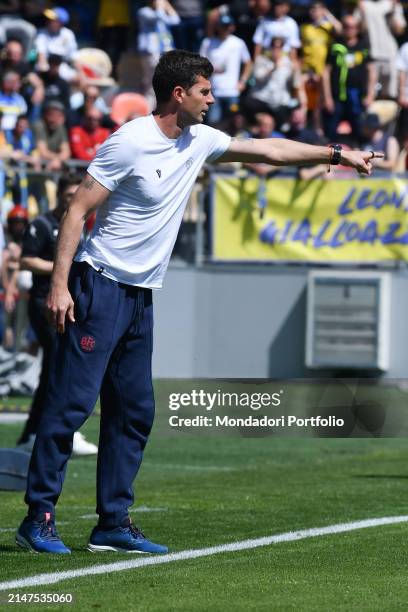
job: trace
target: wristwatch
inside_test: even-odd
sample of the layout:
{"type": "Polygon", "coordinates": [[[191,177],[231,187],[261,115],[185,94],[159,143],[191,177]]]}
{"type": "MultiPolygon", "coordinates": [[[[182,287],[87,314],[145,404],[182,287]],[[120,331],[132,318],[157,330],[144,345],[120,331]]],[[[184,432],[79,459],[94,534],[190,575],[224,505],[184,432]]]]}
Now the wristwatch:
{"type": "Polygon", "coordinates": [[[341,162],[342,146],[339,144],[331,144],[330,146],[332,149],[332,155],[329,163],[332,165],[337,165],[341,162]]]}

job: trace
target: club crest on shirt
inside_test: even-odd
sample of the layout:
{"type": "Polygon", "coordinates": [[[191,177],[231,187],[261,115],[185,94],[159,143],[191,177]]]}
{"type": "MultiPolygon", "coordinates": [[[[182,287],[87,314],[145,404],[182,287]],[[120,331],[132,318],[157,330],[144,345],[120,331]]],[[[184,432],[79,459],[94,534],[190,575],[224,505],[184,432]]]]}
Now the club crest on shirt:
{"type": "Polygon", "coordinates": [[[159,178],[161,178],[161,171],[160,169],[156,169],[156,172],[159,178]]]}
{"type": "Polygon", "coordinates": [[[193,164],[193,160],[194,161],[192,157],[191,157],[186,161],[185,165],[187,169],[190,169],[193,164]]]}
{"type": "Polygon", "coordinates": [[[91,352],[94,350],[95,346],[95,339],[91,336],[83,336],[80,340],[80,346],[83,351],[87,352],[91,352]]]}

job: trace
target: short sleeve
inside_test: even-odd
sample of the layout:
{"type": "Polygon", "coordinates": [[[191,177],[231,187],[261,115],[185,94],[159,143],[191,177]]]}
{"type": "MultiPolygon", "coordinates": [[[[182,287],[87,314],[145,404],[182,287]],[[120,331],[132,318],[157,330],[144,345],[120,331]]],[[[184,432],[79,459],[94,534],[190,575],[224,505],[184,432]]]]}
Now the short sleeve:
{"type": "Polygon", "coordinates": [[[299,48],[301,47],[301,43],[299,35],[299,28],[295,21],[293,20],[289,21],[290,26],[289,30],[290,34],[288,41],[287,41],[289,45],[293,48],[299,48]]]}
{"type": "Polygon", "coordinates": [[[96,155],[91,163],[88,167],[87,172],[108,190],[113,191],[118,187],[120,183],[129,177],[133,171],[135,155],[135,150],[134,143],[128,138],[124,132],[119,129],[114,133],[99,147],[96,155]]]}
{"type": "Polygon", "coordinates": [[[41,120],[35,123],[34,122],[33,129],[34,135],[36,142],[42,141],[46,141],[46,135],[45,131],[44,126],[41,120]]]}
{"type": "Polygon", "coordinates": [[[408,45],[406,42],[399,50],[396,60],[396,69],[404,72],[408,72],[408,45]]]}
{"type": "Polygon", "coordinates": [[[256,29],[252,40],[254,44],[258,44],[261,45],[263,44],[264,36],[264,30],[263,23],[260,23],[257,27],[256,29]]]}
{"type": "Polygon", "coordinates": [[[200,127],[205,141],[205,145],[207,150],[206,157],[206,161],[212,162],[219,158],[228,148],[230,146],[231,138],[230,136],[221,131],[206,125],[201,125],[200,127]]]}
{"type": "Polygon", "coordinates": [[[251,57],[248,49],[247,46],[243,40],[242,39],[242,43],[240,46],[240,58],[242,63],[246,63],[251,60],[251,57]]]}

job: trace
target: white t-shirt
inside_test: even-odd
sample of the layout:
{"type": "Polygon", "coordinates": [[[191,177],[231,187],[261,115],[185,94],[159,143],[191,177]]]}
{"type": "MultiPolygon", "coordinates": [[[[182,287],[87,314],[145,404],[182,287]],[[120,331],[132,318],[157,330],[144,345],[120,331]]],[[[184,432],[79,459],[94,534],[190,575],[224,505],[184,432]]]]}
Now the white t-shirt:
{"type": "Polygon", "coordinates": [[[229,136],[211,127],[200,124],[184,129],[179,138],[171,139],[162,134],[152,114],[126,123],[101,145],[96,156],[88,168],[88,173],[112,193],[98,210],[97,219],[91,235],[76,257],[76,261],[86,261],[96,269],[103,268],[103,274],[119,282],[149,288],[161,288],[162,284],[187,201],[201,167],[206,160],[214,161],[228,149],[230,142],[229,136]]]}
{"type": "Polygon", "coordinates": [[[173,49],[174,47],[173,37],[169,26],[179,25],[180,21],[179,15],[169,15],[164,11],[159,9],[155,10],[148,6],[144,6],[137,11],[138,33],[138,49],[139,53],[145,53],[159,57],[163,53],[173,49]]]}
{"type": "MultiPolygon", "coordinates": [[[[402,72],[408,73],[408,43],[404,43],[400,48],[397,56],[396,63],[396,69],[402,72]]],[[[408,97],[408,79],[406,79],[405,89],[402,93],[405,98],[408,97]]]]}
{"type": "Polygon", "coordinates": [[[403,9],[400,3],[396,4],[391,0],[382,0],[370,1],[364,0],[362,4],[365,21],[368,31],[370,46],[370,56],[376,60],[390,60],[394,61],[398,50],[398,45],[396,40],[388,23],[391,16],[404,28],[406,25],[403,9]]]}
{"type": "Polygon", "coordinates": [[[51,54],[55,54],[63,56],[68,61],[73,60],[78,48],[76,39],[74,33],[69,29],[63,26],[58,33],[54,34],[50,33],[47,29],[41,29],[35,40],[35,46],[38,52],[48,57],[51,54]]]}
{"type": "Polygon", "coordinates": [[[301,48],[301,43],[299,33],[299,28],[295,20],[287,15],[279,19],[264,19],[257,27],[253,37],[254,44],[260,44],[264,48],[270,47],[272,39],[278,37],[284,39],[285,43],[283,48],[285,52],[289,52],[291,48],[301,48]]]}
{"type": "Polygon", "coordinates": [[[254,69],[255,83],[251,90],[250,95],[254,98],[266,103],[273,109],[283,106],[293,106],[293,101],[291,92],[294,87],[299,86],[298,75],[291,60],[286,56],[282,56],[277,67],[272,60],[263,55],[259,55],[255,60],[254,69]]]}
{"type": "Polygon", "coordinates": [[[217,38],[205,38],[202,43],[200,50],[200,55],[208,58],[214,66],[214,72],[211,78],[213,92],[215,96],[224,97],[234,97],[239,96],[238,84],[240,75],[241,64],[250,61],[250,55],[247,47],[244,41],[238,37],[231,34],[224,40],[217,38]]]}

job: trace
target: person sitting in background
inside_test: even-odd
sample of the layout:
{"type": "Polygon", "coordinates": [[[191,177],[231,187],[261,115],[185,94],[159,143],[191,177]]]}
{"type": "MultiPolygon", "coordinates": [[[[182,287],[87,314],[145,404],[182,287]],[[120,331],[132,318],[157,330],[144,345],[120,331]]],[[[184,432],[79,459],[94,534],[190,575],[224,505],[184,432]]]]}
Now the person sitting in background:
{"type": "Polygon", "coordinates": [[[73,157],[78,160],[89,161],[93,159],[99,146],[103,143],[110,134],[110,130],[106,128],[101,127],[102,113],[95,107],[86,111],[82,124],[71,128],[70,133],[70,144],[73,157]]]}
{"type": "Polygon", "coordinates": [[[62,78],[69,81],[75,76],[76,72],[71,66],[74,61],[78,47],[74,32],[65,26],[69,21],[69,14],[65,8],[59,7],[45,9],[43,14],[47,21],[45,28],[40,30],[35,40],[35,45],[38,55],[37,70],[43,72],[48,70],[48,61],[50,54],[56,54],[63,57],[64,61],[60,66],[59,73],[62,78]]]}
{"type": "Polygon", "coordinates": [[[48,70],[38,73],[42,81],[44,89],[44,101],[46,105],[48,101],[56,100],[62,103],[65,109],[65,112],[69,112],[70,108],[70,87],[66,80],[60,77],[59,73],[60,67],[63,61],[63,57],[56,54],[50,54],[48,58],[48,70]]]}
{"type": "Polygon", "coordinates": [[[342,21],[344,34],[343,38],[331,46],[326,67],[323,74],[323,93],[325,113],[325,132],[330,140],[335,141],[338,124],[345,119],[350,123],[354,137],[359,138],[359,123],[361,115],[371,104],[375,98],[376,70],[369,52],[369,48],[366,40],[360,38],[360,26],[358,20],[353,15],[346,15],[342,21]]]}
{"type": "Polygon", "coordinates": [[[36,149],[36,145],[32,131],[29,126],[28,117],[25,115],[20,115],[17,120],[15,127],[13,129],[5,130],[4,132],[7,149],[5,154],[5,158],[14,162],[23,162],[33,166],[37,169],[39,169],[40,165],[38,156],[35,155],[36,149]]]}
{"type": "Polygon", "coordinates": [[[320,131],[315,129],[314,127],[307,124],[307,115],[302,108],[299,107],[292,110],[289,120],[289,128],[284,137],[307,144],[320,145],[324,145],[328,144],[328,139],[320,131]]]}
{"type": "Polygon", "coordinates": [[[238,110],[240,93],[246,88],[246,84],[251,74],[252,64],[248,49],[244,41],[233,34],[235,27],[233,19],[228,15],[222,15],[217,23],[216,36],[204,39],[201,46],[200,55],[208,58],[214,66],[214,72],[211,78],[212,91],[216,101],[210,106],[207,117],[208,124],[217,124],[233,111],[238,110]]]}
{"type": "Polygon", "coordinates": [[[284,136],[281,131],[276,130],[276,122],[272,114],[268,113],[257,113],[255,116],[255,123],[251,129],[251,133],[252,137],[257,138],[283,138],[284,136]]]}
{"type": "MultiPolygon", "coordinates": [[[[269,113],[263,113],[265,112],[255,114],[255,123],[252,127],[250,137],[257,138],[284,138],[283,134],[275,129],[276,127],[276,123],[274,117],[269,113]]],[[[271,166],[270,164],[260,163],[248,163],[242,165],[261,177],[265,177],[273,175],[279,170],[279,166],[271,166]]]]}
{"type": "Polygon", "coordinates": [[[275,0],[273,7],[273,19],[266,18],[260,22],[253,37],[254,49],[254,60],[266,49],[269,49],[273,39],[278,38],[283,39],[283,48],[284,52],[290,55],[292,59],[297,59],[297,50],[301,47],[301,43],[299,35],[299,27],[297,23],[293,18],[289,16],[290,4],[289,0],[275,0]]]}
{"type": "Polygon", "coordinates": [[[8,72],[15,72],[20,76],[21,84],[19,92],[25,100],[27,105],[29,118],[34,121],[38,118],[41,106],[44,100],[44,92],[42,82],[38,75],[34,71],[30,63],[24,59],[24,49],[22,43],[18,40],[13,38],[7,41],[1,52],[0,67],[0,71],[2,75],[8,72]]]}
{"type": "Polygon", "coordinates": [[[12,71],[7,71],[2,77],[2,84],[0,94],[0,96],[1,129],[5,130],[12,129],[15,127],[18,116],[27,113],[27,106],[26,102],[20,93],[21,85],[21,79],[19,73],[12,71]]]}
{"type": "MultiPolygon", "coordinates": [[[[321,132],[321,131],[307,125],[307,116],[303,109],[299,108],[295,108],[291,113],[289,121],[289,129],[285,136],[290,139],[307,144],[318,145],[328,145],[328,140],[321,132]]],[[[303,180],[308,180],[319,177],[327,178],[327,164],[319,164],[311,166],[298,167],[298,177],[303,180]]]]}
{"type": "Polygon", "coordinates": [[[254,117],[257,112],[267,112],[273,114],[279,128],[287,122],[291,109],[297,106],[306,107],[306,99],[300,73],[296,65],[283,51],[284,42],[282,38],[274,38],[271,43],[270,52],[258,56],[255,61],[253,74],[254,78],[254,83],[243,102],[243,108],[250,117],[254,117]]]}
{"type": "Polygon", "coordinates": [[[362,118],[361,125],[361,141],[359,143],[361,150],[384,152],[384,159],[373,160],[376,168],[392,172],[396,171],[400,152],[399,144],[396,138],[382,128],[378,115],[373,113],[369,113],[362,118]]]}
{"type": "Polygon", "coordinates": [[[68,116],[68,123],[70,127],[76,126],[81,124],[87,111],[92,108],[96,107],[102,114],[102,126],[109,129],[113,129],[116,125],[109,116],[109,109],[105,101],[101,95],[99,87],[92,85],[87,85],[83,91],[82,104],[81,104],[73,110],[71,110],[68,116]]]}
{"type": "Polygon", "coordinates": [[[60,101],[50,101],[45,105],[44,110],[43,119],[34,124],[33,128],[39,154],[41,159],[46,162],[46,168],[51,171],[57,171],[61,169],[64,162],[69,159],[71,154],[68,139],[68,135],[65,126],[65,112],[64,107],[60,101]]]}
{"type": "Polygon", "coordinates": [[[233,113],[228,117],[224,127],[225,131],[231,136],[235,138],[247,138],[251,137],[248,127],[248,123],[244,114],[240,111],[233,113]]]}

